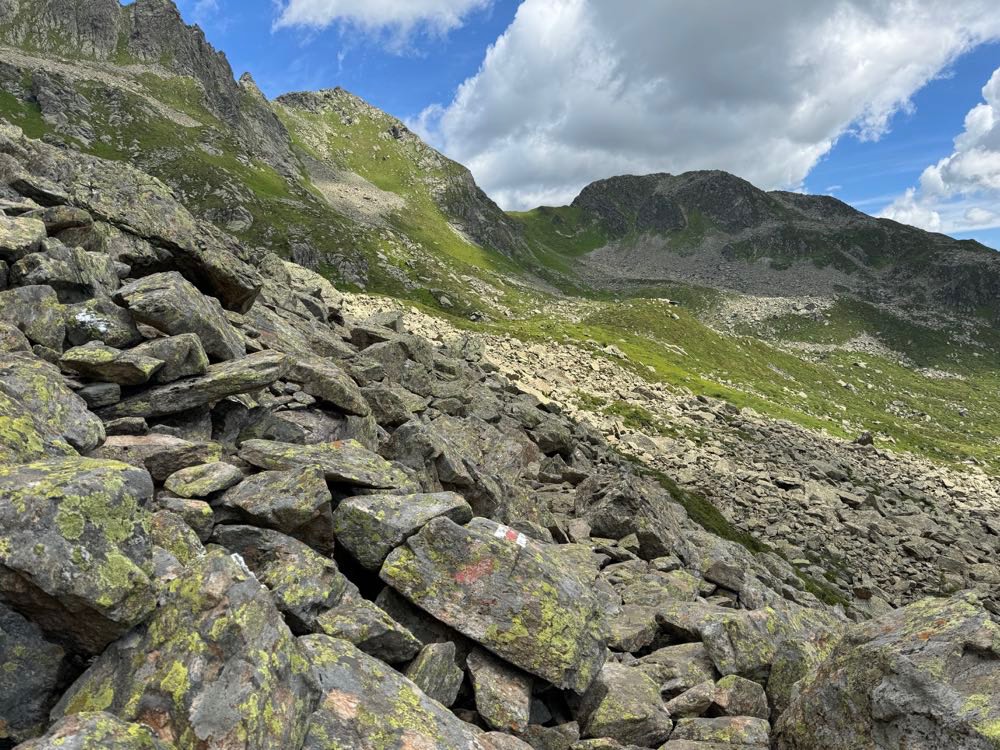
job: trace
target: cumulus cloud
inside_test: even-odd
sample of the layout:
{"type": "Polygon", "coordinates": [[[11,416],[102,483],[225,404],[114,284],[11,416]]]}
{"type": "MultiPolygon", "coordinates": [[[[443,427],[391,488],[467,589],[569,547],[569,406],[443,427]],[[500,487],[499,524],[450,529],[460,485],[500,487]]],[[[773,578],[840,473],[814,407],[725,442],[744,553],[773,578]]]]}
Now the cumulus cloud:
{"type": "Polygon", "coordinates": [[[418,29],[439,33],[444,33],[460,26],[470,12],[489,6],[493,0],[276,0],[279,11],[274,27],[302,27],[314,29],[322,29],[338,23],[357,27],[370,32],[389,31],[395,38],[404,37],[418,29]]]}
{"type": "Polygon", "coordinates": [[[967,114],[963,132],[954,140],[954,152],[923,171],[918,187],[911,188],[882,212],[883,216],[924,228],[952,232],[1000,226],[1000,214],[996,211],[1000,202],[1000,69],[998,67],[982,90],[984,101],[976,106],[967,114]]]}
{"type": "Polygon", "coordinates": [[[467,164],[487,191],[508,209],[568,201],[589,181],[617,174],[709,168],[728,169],[768,188],[797,186],[845,132],[871,140],[885,133],[895,112],[909,107],[910,97],[965,50],[1000,34],[1000,19],[993,0],[770,0],[751,3],[692,3],[687,0],[633,0],[626,4],[592,0],[524,0],[510,26],[488,51],[478,73],[462,84],[451,102],[428,110],[411,124],[451,156],[467,164]]]}

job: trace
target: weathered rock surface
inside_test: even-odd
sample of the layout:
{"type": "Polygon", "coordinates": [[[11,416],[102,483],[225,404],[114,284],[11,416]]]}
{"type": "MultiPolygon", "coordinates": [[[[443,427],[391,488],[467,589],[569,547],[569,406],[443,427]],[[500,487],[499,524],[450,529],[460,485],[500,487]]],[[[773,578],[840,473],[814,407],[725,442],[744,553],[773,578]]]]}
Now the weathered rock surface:
{"type": "Polygon", "coordinates": [[[447,517],[459,524],[468,523],[473,518],[472,510],[462,497],[454,493],[406,495],[370,495],[343,499],[333,514],[334,531],[339,542],[365,567],[372,570],[378,570],[390,552],[436,517],[447,517]]]}
{"type": "Polygon", "coordinates": [[[246,352],[244,343],[238,332],[231,326],[218,302],[203,295],[176,271],[148,276],[126,285],[116,292],[115,299],[127,308],[137,321],[154,327],[170,335],[189,333],[197,334],[209,357],[216,361],[232,360],[243,356],[246,352]]]}
{"type": "Polygon", "coordinates": [[[430,643],[423,647],[417,656],[406,669],[406,677],[412,681],[430,698],[447,707],[451,706],[455,701],[462,684],[464,674],[456,664],[456,648],[454,642],[430,643]]]}
{"type": "Polygon", "coordinates": [[[477,650],[469,655],[467,663],[475,695],[476,709],[484,721],[493,729],[518,733],[527,729],[530,718],[532,687],[532,677],[481,650],[477,650]]]}
{"type": "Polygon", "coordinates": [[[658,746],[669,739],[673,726],[670,715],[664,706],[657,684],[637,670],[617,664],[611,663],[605,665],[581,700],[580,717],[583,736],[593,738],[610,738],[627,745],[650,747],[658,746]]]}
{"type": "Polygon", "coordinates": [[[53,714],[60,716],[105,710],[126,721],[139,721],[151,727],[160,739],[173,744],[179,750],[300,747],[311,703],[306,682],[306,666],[298,652],[296,643],[265,589],[238,559],[216,549],[194,560],[166,590],[164,603],[149,621],[109,647],[63,697],[53,714]]]}
{"type": "Polygon", "coordinates": [[[244,461],[264,469],[275,470],[299,469],[310,466],[317,466],[322,469],[328,481],[373,489],[392,489],[406,486],[408,479],[403,472],[376,454],[365,448],[356,440],[350,440],[304,446],[264,440],[248,440],[242,444],[239,455],[244,461]]]}
{"type": "Polygon", "coordinates": [[[518,532],[484,519],[475,519],[465,528],[446,518],[437,518],[390,555],[380,571],[383,580],[430,614],[517,666],[560,687],[583,692],[596,677],[605,658],[600,604],[585,582],[565,570],[547,546],[528,539],[518,532]]]}
{"type": "Polygon", "coordinates": [[[214,403],[226,397],[265,387],[279,379],[286,373],[287,359],[282,353],[262,352],[246,356],[240,359],[211,366],[205,374],[158,386],[124,400],[101,411],[101,416],[106,419],[129,417],[156,417],[184,412],[206,404],[214,403]]]}
{"type": "Polygon", "coordinates": [[[41,734],[47,725],[48,711],[57,700],[71,669],[64,649],[46,639],[37,626],[0,602],[0,674],[0,741],[18,742],[41,734]]]}
{"type": "Polygon", "coordinates": [[[250,477],[212,501],[223,520],[230,517],[239,521],[277,530],[300,539],[321,550],[333,550],[334,534],[331,506],[332,497],[321,469],[316,466],[308,465],[301,468],[287,471],[265,471],[250,477]]]}
{"type": "Polygon", "coordinates": [[[30,413],[41,430],[49,435],[62,438],[79,451],[86,452],[95,448],[105,440],[105,431],[101,422],[88,410],[85,402],[65,385],[56,368],[47,363],[27,355],[12,354],[0,356],[0,392],[20,404],[24,413],[30,413]]]}
{"type": "Polygon", "coordinates": [[[131,351],[122,351],[115,348],[97,343],[92,343],[73,348],[65,352],[59,360],[60,367],[95,380],[125,385],[140,385],[147,382],[164,365],[163,361],[131,351]]]}
{"type": "Polygon", "coordinates": [[[80,713],[66,717],[57,722],[45,736],[18,746],[18,750],[109,750],[177,750],[173,744],[158,739],[149,726],[141,723],[127,723],[109,713],[97,711],[80,713]]]}
{"type": "Polygon", "coordinates": [[[487,750],[490,746],[482,737],[481,732],[423,694],[417,686],[381,662],[363,653],[345,641],[322,636],[306,636],[299,640],[320,695],[317,709],[310,719],[303,750],[329,750],[334,747],[350,750],[367,750],[392,747],[433,748],[440,750],[487,750]]]}
{"type": "Polygon", "coordinates": [[[1000,732],[1000,628],[974,597],[958,596],[949,600],[927,599],[850,629],[826,660],[800,683],[798,692],[776,726],[777,746],[783,750],[870,749],[888,747],[988,749],[998,747],[1000,732]]]}
{"type": "Polygon", "coordinates": [[[243,478],[243,473],[236,467],[231,464],[223,462],[214,462],[179,470],[168,477],[164,483],[165,489],[183,498],[204,498],[238,484],[243,478]]]}
{"type": "Polygon", "coordinates": [[[67,457],[12,467],[0,467],[0,597],[41,627],[49,636],[84,652],[95,653],[147,616],[155,607],[148,515],[141,507],[152,498],[153,485],[147,472],[116,462],[67,457]]]}

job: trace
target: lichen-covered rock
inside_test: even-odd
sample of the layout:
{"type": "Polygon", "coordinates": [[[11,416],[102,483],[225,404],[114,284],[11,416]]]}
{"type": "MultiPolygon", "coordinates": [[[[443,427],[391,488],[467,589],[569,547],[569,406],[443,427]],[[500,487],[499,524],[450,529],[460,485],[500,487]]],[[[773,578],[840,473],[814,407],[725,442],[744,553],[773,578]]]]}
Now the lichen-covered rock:
{"type": "Polygon", "coordinates": [[[160,510],[152,514],[150,525],[150,536],[152,544],[170,553],[182,567],[186,566],[197,557],[205,553],[205,549],[199,536],[191,526],[177,513],[167,510],[160,510]]]}
{"type": "Polygon", "coordinates": [[[0,391],[21,404],[50,435],[62,437],[75,448],[82,452],[90,451],[102,443],[105,438],[103,423],[89,411],[85,402],[67,387],[57,368],[32,356],[19,354],[11,354],[0,357],[0,391]]]}
{"type": "Polygon", "coordinates": [[[770,714],[767,697],[764,689],[760,684],[740,677],[736,675],[730,675],[723,678],[714,686],[713,705],[719,713],[730,716],[749,716],[768,720],[770,714]]]}
{"type": "Polygon", "coordinates": [[[661,686],[661,690],[665,696],[672,697],[706,681],[714,681],[716,671],[707,651],[702,643],[698,642],[665,647],[640,658],[635,667],[643,672],[657,684],[661,686]]]}
{"type": "Polygon", "coordinates": [[[156,481],[162,482],[177,471],[190,467],[218,461],[222,455],[222,447],[215,443],[192,442],[168,435],[158,434],[147,435],[117,435],[108,438],[101,447],[90,453],[90,457],[110,459],[145,468],[156,481]]]}
{"type": "Polygon", "coordinates": [[[366,417],[371,411],[358,386],[342,369],[332,362],[315,357],[297,356],[289,372],[289,379],[301,383],[305,392],[320,400],[331,404],[347,413],[366,417]]]}
{"type": "Polygon", "coordinates": [[[9,263],[13,263],[25,256],[36,251],[47,235],[45,224],[37,219],[21,217],[9,217],[0,212],[0,260],[9,263]]]}
{"type": "Polygon", "coordinates": [[[81,303],[65,305],[64,310],[66,337],[72,346],[80,346],[92,341],[99,341],[109,346],[121,349],[131,347],[142,342],[143,339],[129,312],[106,297],[98,297],[81,303]]]}
{"type": "Polygon", "coordinates": [[[52,637],[85,652],[95,653],[151,613],[155,602],[150,576],[152,572],[148,514],[141,507],[152,498],[153,486],[148,473],[120,463],[81,458],[43,460],[17,467],[0,467],[0,595],[16,609],[27,615],[52,637]]]}
{"type": "Polygon", "coordinates": [[[239,525],[220,525],[215,529],[212,541],[241,556],[247,565],[270,591],[277,606],[285,615],[293,629],[299,633],[320,632],[318,616],[337,606],[348,593],[356,594],[357,588],[341,574],[335,562],[314,552],[311,548],[299,541],[273,530],[239,525]]]}
{"type": "Polygon", "coordinates": [[[334,535],[331,505],[332,496],[326,483],[323,471],[316,466],[305,466],[291,471],[267,471],[251,476],[213,500],[213,505],[222,520],[232,520],[277,530],[296,538],[323,552],[333,551],[334,535]]]}
{"type": "Polygon", "coordinates": [[[0,353],[17,352],[31,352],[32,348],[31,344],[21,331],[17,328],[9,323],[0,321],[0,353]]]}
{"type": "Polygon", "coordinates": [[[17,750],[176,750],[175,746],[156,737],[150,727],[139,723],[128,723],[109,713],[94,711],[65,717],[56,723],[44,736],[18,746],[17,750]]]}
{"type": "Polygon", "coordinates": [[[207,374],[209,364],[209,360],[198,336],[194,332],[150,340],[135,347],[134,353],[160,360],[165,364],[154,374],[153,382],[161,384],[170,383],[185,377],[207,374]]]}
{"type": "Polygon", "coordinates": [[[61,303],[67,304],[80,302],[99,296],[108,296],[118,288],[119,282],[113,260],[105,253],[89,252],[81,248],[71,248],[49,239],[45,244],[45,252],[32,253],[22,258],[10,268],[11,283],[18,286],[38,285],[52,287],[61,303]]]}
{"type": "Polygon", "coordinates": [[[965,594],[949,599],[927,599],[870,621],[853,626],[817,669],[798,684],[798,692],[776,725],[777,747],[783,750],[873,750],[877,748],[904,747],[917,749],[996,750],[1000,742],[1000,628],[973,595],[965,594]]]}
{"type": "Polygon", "coordinates": [[[212,365],[205,374],[150,388],[101,411],[101,416],[106,419],[126,417],[155,417],[179,413],[220,400],[228,396],[253,391],[267,386],[281,378],[286,373],[287,361],[285,355],[274,352],[261,352],[235,360],[212,365]]]}
{"type": "Polygon", "coordinates": [[[402,471],[355,440],[350,440],[316,444],[306,446],[265,440],[248,440],[241,445],[239,454],[242,459],[255,466],[270,470],[288,470],[317,465],[324,471],[327,481],[375,489],[393,489],[407,486],[409,480],[402,471]]]}
{"type": "Polygon", "coordinates": [[[141,278],[116,291],[115,299],[126,307],[137,321],[150,325],[170,335],[189,333],[197,334],[207,354],[215,361],[231,360],[244,356],[246,351],[242,337],[229,323],[218,301],[202,295],[197,288],[176,272],[164,272],[141,278]]]}
{"type": "Polygon", "coordinates": [[[755,750],[766,750],[770,745],[770,725],[766,720],[752,717],[724,717],[720,718],[687,718],[679,720],[667,748],[671,750],[682,747],[675,743],[682,741],[697,743],[714,743],[721,746],[733,746],[755,750]]]}
{"type": "Polygon", "coordinates": [[[421,642],[402,625],[396,622],[385,612],[376,605],[362,598],[354,592],[349,592],[336,607],[318,616],[316,622],[320,631],[332,637],[348,641],[362,651],[387,663],[395,664],[407,662],[415,657],[421,648],[421,642]]]}
{"type": "Polygon", "coordinates": [[[206,498],[213,494],[227,489],[239,483],[243,478],[242,472],[236,467],[231,464],[223,462],[213,462],[179,470],[168,477],[164,484],[165,489],[183,498],[206,498]]]}
{"type": "Polygon", "coordinates": [[[477,515],[508,521],[516,519],[541,520],[539,506],[520,485],[527,468],[540,461],[541,455],[536,445],[522,431],[511,429],[502,430],[479,419],[461,419],[449,416],[441,416],[426,424],[413,420],[397,428],[389,441],[380,452],[387,457],[413,469],[425,477],[424,489],[438,491],[443,489],[460,492],[477,515]]]}
{"type": "Polygon", "coordinates": [[[703,715],[712,707],[715,696],[715,685],[710,680],[689,689],[666,702],[665,707],[673,719],[698,717],[703,715]]]}
{"type": "Polygon", "coordinates": [[[61,351],[66,334],[65,312],[53,289],[47,286],[23,286],[0,292],[0,320],[18,328],[32,343],[47,347],[56,351],[61,351]]]}
{"type": "Polygon", "coordinates": [[[0,602],[0,742],[19,742],[40,735],[47,726],[48,711],[57,700],[65,679],[70,676],[70,667],[63,648],[45,639],[38,627],[0,602]]]}
{"type": "Polygon", "coordinates": [[[632,744],[644,747],[657,747],[669,738],[673,724],[660,696],[659,686],[638,670],[615,663],[607,663],[603,668],[597,678],[581,699],[579,714],[582,736],[592,738],[612,738],[624,744],[632,744]]]}
{"type": "Polygon", "coordinates": [[[346,641],[319,635],[311,635],[298,639],[321,696],[315,713],[311,716],[303,750],[390,750],[394,748],[423,748],[439,750],[491,750],[481,732],[423,694],[416,685],[388,666],[362,652],[346,641]]]}
{"type": "Polygon", "coordinates": [[[412,681],[429,697],[447,707],[455,702],[464,677],[463,671],[456,665],[456,645],[452,642],[430,643],[425,645],[407,668],[406,677],[412,681]]]}
{"type": "Polygon", "coordinates": [[[482,719],[493,729],[511,732],[520,732],[527,728],[530,719],[532,688],[533,681],[530,676],[483,651],[478,649],[470,654],[467,661],[475,696],[476,709],[482,719]]]}
{"type": "Polygon", "coordinates": [[[215,547],[196,559],[167,587],[163,604],[149,621],[110,646],[65,694],[52,714],[59,716],[105,710],[126,721],[139,721],[151,727],[160,739],[174,743],[178,750],[223,750],[234,747],[249,750],[281,750],[300,746],[311,704],[306,678],[306,668],[293,638],[266,590],[238,559],[215,547]]]}
{"type": "Polygon", "coordinates": [[[75,451],[63,436],[44,423],[22,403],[10,397],[0,387],[0,465],[24,463],[44,458],[77,455],[75,451]]]}
{"type": "Polygon", "coordinates": [[[829,637],[843,626],[840,620],[826,610],[804,608],[789,602],[754,610],[734,610],[698,602],[676,602],[661,604],[657,616],[658,620],[667,631],[702,640],[709,656],[721,675],[738,674],[745,677],[765,679],[774,661],[780,644],[787,640],[806,640],[829,637]]]}
{"type": "Polygon", "coordinates": [[[60,359],[60,366],[64,369],[95,380],[125,385],[140,385],[145,383],[165,364],[160,360],[138,354],[133,351],[124,351],[96,342],[92,342],[85,345],[72,348],[65,352],[60,359]]]}
{"type": "Polygon", "coordinates": [[[462,525],[472,519],[472,509],[459,494],[445,492],[441,493],[405,495],[367,495],[342,500],[333,515],[335,533],[339,542],[365,567],[372,570],[378,570],[390,552],[436,517],[446,517],[462,525]]]}
{"type": "Polygon", "coordinates": [[[548,546],[529,539],[515,531],[479,517],[463,528],[447,518],[437,518],[389,555],[380,573],[383,580],[427,612],[515,665],[562,688],[583,692],[595,678],[606,658],[601,607],[587,583],[566,570],[548,546]]]}

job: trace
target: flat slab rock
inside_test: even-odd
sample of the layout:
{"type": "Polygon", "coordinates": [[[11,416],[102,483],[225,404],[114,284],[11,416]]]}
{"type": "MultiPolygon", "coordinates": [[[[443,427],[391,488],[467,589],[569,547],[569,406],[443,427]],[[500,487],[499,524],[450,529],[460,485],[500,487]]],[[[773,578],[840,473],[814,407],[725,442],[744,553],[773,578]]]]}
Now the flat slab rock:
{"type": "Polygon", "coordinates": [[[317,465],[324,471],[327,481],[350,484],[355,486],[376,489],[390,489],[406,486],[409,481],[405,473],[355,440],[338,441],[311,445],[301,445],[263,440],[248,440],[241,445],[239,454],[240,458],[257,467],[270,470],[288,470],[317,465]]]}
{"type": "Polygon", "coordinates": [[[380,573],[383,580],[418,606],[507,661],[562,688],[583,692],[597,676],[606,657],[601,606],[588,583],[570,573],[549,547],[504,526],[479,517],[463,527],[446,518],[437,518],[389,555],[380,573]]]}
{"type": "Polygon", "coordinates": [[[205,374],[176,381],[166,385],[156,386],[102,410],[99,415],[106,420],[125,417],[155,417],[179,413],[217,401],[228,396],[254,391],[267,386],[283,377],[287,369],[287,360],[285,355],[275,352],[261,352],[210,367],[205,374]]]}

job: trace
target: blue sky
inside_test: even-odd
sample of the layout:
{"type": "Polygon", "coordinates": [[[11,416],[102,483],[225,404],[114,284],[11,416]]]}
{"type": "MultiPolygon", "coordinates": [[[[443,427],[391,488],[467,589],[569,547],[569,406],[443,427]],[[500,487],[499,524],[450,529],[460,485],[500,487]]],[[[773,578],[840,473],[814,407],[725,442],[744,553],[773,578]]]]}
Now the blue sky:
{"type": "MultiPolygon", "coordinates": [[[[485,189],[507,209],[566,202],[589,180],[616,174],[708,168],[728,169],[764,187],[833,194],[861,209],[1000,247],[1000,173],[985,166],[1000,158],[1000,129],[968,135],[964,151],[954,145],[971,110],[984,103],[983,89],[1000,63],[1000,20],[991,0],[886,0],[822,0],[807,5],[791,0],[763,0],[743,19],[740,6],[695,9],[680,0],[632,0],[627,15],[598,0],[178,0],[184,19],[201,25],[210,41],[227,54],[237,75],[248,69],[269,97],[296,90],[342,86],[408,123],[444,152],[469,166],[485,189]]],[[[979,116],[1000,118],[1000,106],[979,116]]]]}

